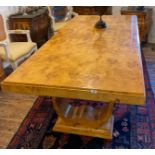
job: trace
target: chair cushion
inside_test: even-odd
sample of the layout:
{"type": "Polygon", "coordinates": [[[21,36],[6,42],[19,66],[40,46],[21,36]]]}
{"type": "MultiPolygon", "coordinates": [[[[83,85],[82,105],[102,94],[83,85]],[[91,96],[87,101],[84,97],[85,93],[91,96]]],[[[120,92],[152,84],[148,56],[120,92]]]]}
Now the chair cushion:
{"type": "MultiPolygon", "coordinates": [[[[32,42],[11,42],[11,44],[10,42],[8,46],[9,48],[10,54],[9,59],[10,61],[14,61],[23,56],[26,54],[28,54],[32,49],[32,48],[36,46],[36,43],[32,42]]],[[[3,47],[0,47],[0,57],[4,60],[6,60],[6,55],[3,47]]]]}

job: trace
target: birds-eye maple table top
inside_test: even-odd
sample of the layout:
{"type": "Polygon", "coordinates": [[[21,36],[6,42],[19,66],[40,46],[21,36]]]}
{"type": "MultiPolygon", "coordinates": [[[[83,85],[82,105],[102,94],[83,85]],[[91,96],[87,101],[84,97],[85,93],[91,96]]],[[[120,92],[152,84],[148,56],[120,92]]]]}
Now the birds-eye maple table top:
{"type": "Polygon", "coordinates": [[[33,55],[2,82],[2,90],[7,91],[21,93],[25,93],[37,95],[41,95],[72,98],[93,100],[98,101],[115,101],[117,98],[122,103],[143,105],[145,101],[145,90],[140,47],[138,31],[137,18],[136,16],[103,16],[103,18],[107,24],[107,29],[96,29],[94,26],[99,18],[99,16],[78,16],[69,21],[63,29],[58,32],[33,55]]]}

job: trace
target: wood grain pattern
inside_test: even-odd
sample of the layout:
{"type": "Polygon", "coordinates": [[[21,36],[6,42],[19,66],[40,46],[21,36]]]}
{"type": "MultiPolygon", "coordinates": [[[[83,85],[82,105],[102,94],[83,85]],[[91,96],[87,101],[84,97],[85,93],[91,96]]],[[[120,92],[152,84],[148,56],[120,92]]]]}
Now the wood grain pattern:
{"type": "Polygon", "coordinates": [[[20,126],[20,125],[29,111],[33,104],[36,99],[36,97],[34,96],[26,95],[11,93],[4,93],[0,91],[0,148],[6,148],[8,144],[20,126]]]}
{"type": "Polygon", "coordinates": [[[143,105],[145,100],[145,96],[144,81],[141,61],[141,57],[137,24],[137,20],[136,16],[103,16],[103,18],[107,24],[107,29],[103,30],[94,29],[94,25],[99,17],[97,16],[77,16],[68,22],[64,28],[59,31],[56,35],[45,44],[28,60],[24,63],[1,84],[4,91],[11,91],[21,93],[26,93],[38,95],[45,95],[59,97],[75,98],[99,101],[106,101],[110,102],[119,99],[122,103],[143,105]]]}
{"type": "MultiPolygon", "coordinates": [[[[48,39],[48,33],[50,30],[50,19],[48,15],[48,11],[46,7],[43,7],[33,12],[26,15],[11,15],[9,18],[9,28],[14,30],[17,29],[30,30],[30,32],[31,38],[33,42],[36,42],[38,47],[42,46],[48,39]]],[[[16,34],[12,34],[11,37],[12,41],[17,41],[15,42],[21,41],[25,41],[27,40],[25,36],[26,35],[16,34]]],[[[51,35],[50,33],[49,35],[51,35]]]]}
{"type": "Polygon", "coordinates": [[[3,18],[1,14],[0,16],[0,41],[4,41],[6,39],[5,26],[4,28],[3,18]]]}
{"type": "MultiPolygon", "coordinates": [[[[20,125],[26,114],[28,112],[32,105],[35,100],[35,97],[25,95],[25,96],[17,94],[3,93],[0,90],[0,126],[1,124],[0,131],[0,148],[6,148],[7,146],[7,145],[16,131],[20,125]],[[17,109],[20,114],[17,117],[17,109]],[[13,129],[12,125],[13,123],[14,127],[13,129]],[[8,106],[10,107],[12,108],[8,108],[8,106]],[[11,127],[11,132],[10,130],[11,127]],[[12,115],[11,113],[12,111],[12,115]],[[19,121],[16,121],[17,120],[19,121]]],[[[155,86],[153,85],[155,81],[155,51],[150,48],[152,47],[149,46],[144,48],[143,47],[144,54],[146,61],[148,69],[148,71],[151,83],[151,86],[155,86]]],[[[155,95],[155,89],[153,89],[154,91],[154,97],[155,95]]]]}
{"type": "Polygon", "coordinates": [[[138,21],[139,33],[141,42],[147,42],[148,38],[148,36],[150,29],[152,25],[152,15],[153,11],[152,8],[145,8],[145,9],[141,11],[133,9],[129,10],[128,7],[123,7],[121,10],[121,14],[124,15],[136,15],[138,17],[138,21]]]}
{"type": "Polygon", "coordinates": [[[63,120],[60,119],[62,118],[58,118],[58,119],[53,129],[55,131],[63,132],[73,134],[75,134],[87,136],[100,137],[98,138],[112,139],[112,135],[113,127],[114,118],[112,115],[107,122],[103,124],[100,128],[89,128],[83,127],[80,125],[70,125],[66,124],[63,120]]]}
{"type": "Polygon", "coordinates": [[[102,124],[108,121],[112,114],[113,110],[113,104],[115,103],[110,103],[105,106],[95,107],[94,108],[85,103],[85,104],[77,106],[77,103],[73,102],[72,105],[66,101],[67,102],[61,101],[64,99],[60,98],[54,98],[53,96],[52,100],[53,102],[53,106],[55,110],[58,115],[66,124],[74,126],[75,126],[77,123],[79,127],[80,126],[88,128],[100,128],[102,124]]]}
{"type": "Polygon", "coordinates": [[[107,15],[112,15],[112,6],[73,6],[73,11],[77,13],[79,14],[77,15],[100,15],[98,14],[107,15]]]}

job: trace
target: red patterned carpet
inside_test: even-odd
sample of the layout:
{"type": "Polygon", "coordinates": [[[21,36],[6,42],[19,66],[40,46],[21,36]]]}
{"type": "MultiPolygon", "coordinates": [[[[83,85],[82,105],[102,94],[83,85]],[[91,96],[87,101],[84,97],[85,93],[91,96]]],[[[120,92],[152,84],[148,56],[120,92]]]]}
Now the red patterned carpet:
{"type": "Polygon", "coordinates": [[[81,149],[86,148],[116,148],[133,148],[137,149],[144,148],[155,148],[155,102],[154,97],[150,83],[146,63],[143,57],[143,63],[144,73],[146,92],[146,102],[145,106],[133,106],[117,104],[114,110],[115,121],[114,126],[113,135],[113,139],[110,141],[104,139],[91,137],[81,136],[77,135],[60,133],[51,131],[54,124],[57,116],[52,109],[51,98],[47,97],[38,97],[38,98],[16,133],[10,142],[7,148],[66,148],[70,149],[77,148],[81,149]]]}

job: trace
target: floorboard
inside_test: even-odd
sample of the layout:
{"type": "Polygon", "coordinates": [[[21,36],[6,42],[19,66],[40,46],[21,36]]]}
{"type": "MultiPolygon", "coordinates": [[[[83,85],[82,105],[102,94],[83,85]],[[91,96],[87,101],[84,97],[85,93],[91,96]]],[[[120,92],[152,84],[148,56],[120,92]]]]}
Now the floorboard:
{"type": "Polygon", "coordinates": [[[36,98],[37,97],[26,95],[17,94],[9,93],[3,93],[1,90],[0,93],[0,148],[6,148],[7,146],[14,134],[17,130],[21,123],[32,106],[36,98]]]}

